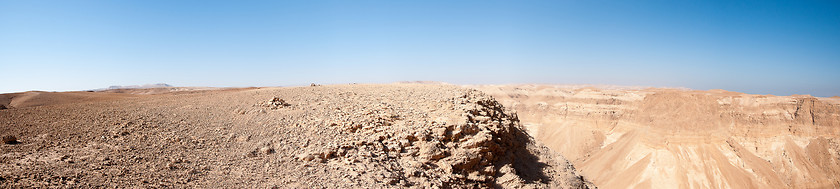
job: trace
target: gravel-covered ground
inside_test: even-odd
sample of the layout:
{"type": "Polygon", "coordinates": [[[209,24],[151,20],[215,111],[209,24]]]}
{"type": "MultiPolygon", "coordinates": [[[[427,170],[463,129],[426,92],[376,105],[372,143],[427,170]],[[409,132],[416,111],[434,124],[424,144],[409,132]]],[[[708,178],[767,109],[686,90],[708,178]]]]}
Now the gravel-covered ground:
{"type": "MultiPolygon", "coordinates": [[[[401,187],[444,188],[504,187],[511,188],[581,188],[591,185],[576,174],[574,169],[563,157],[534,141],[521,127],[517,116],[507,111],[492,98],[480,92],[451,85],[433,84],[389,84],[385,85],[338,85],[307,87],[261,88],[212,90],[147,94],[127,94],[119,98],[91,101],[78,101],[0,110],[0,135],[15,137],[17,144],[0,144],[0,187],[36,187],[47,186],[70,187],[144,187],[325,188],[371,187],[376,188],[397,188],[401,187]]],[[[104,95],[109,92],[91,92],[104,95]]]]}

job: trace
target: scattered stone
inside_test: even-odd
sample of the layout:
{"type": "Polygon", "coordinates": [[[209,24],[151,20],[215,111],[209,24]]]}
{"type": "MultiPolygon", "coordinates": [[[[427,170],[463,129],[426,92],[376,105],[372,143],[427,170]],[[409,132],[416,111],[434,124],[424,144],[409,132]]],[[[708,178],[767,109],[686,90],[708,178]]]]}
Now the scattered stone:
{"type": "MultiPolygon", "coordinates": [[[[547,161],[530,163],[546,163],[524,168],[516,162],[524,161],[519,154],[548,158],[530,151],[527,141],[514,140],[523,133],[515,116],[507,114],[488,96],[476,91],[450,86],[342,85],[323,87],[214,91],[199,95],[159,95],[171,99],[162,103],[144,98],[161,98],[156,96],[141,96],[139,101],[129,99],[118,103],[92,103],[82,106],[56,107],[62,111],[81,111],[80,119],[67,122],[60,120],[23,120],[14,115],[9,117],[15,127],[43,127],[56,137],[36,137],[26,141],[42,148],[14,149],[13,158],[40,158],[35,155],[59,159],[58,173],[52,173],[56,166],[0,164],[11,168],[21,181],[2,175],[8,182],[0,182],[0,189],[12,182],[11,187],[29,188],[70,187],[143,187],[180,188],[194,186],[217,188],[275,186],[282,188],[492,188],[547,188],[553,186],[563,187],[564,180],[557,179],[570,169],[547,161]],[[90,185],[71,185],[64,175],[86,176],[77,182],[90,185]],[[252,101],[255,97],[262,100],[253,105],[235,104],[252,101]],[[544,178],[527,176],[535,173],[551,173],[544,178]],[[431,107],[440,107],[434,112],[427,111],[431,107]],[[288,103],[290,99],[297,101],[293,106],[288,103]],[[231,179],[240,177],[257,179],[231,179]],[[281,108],[285,111],[271,111],[281,108]]],[[[20,133],[36,133],[41,131],[25,130],[20,133]]]]}
{"type": "Polygon", "coordinates": [[[264,146],[266,147],[263,147],[259,149],[260,153],[268,155],[268,154],[272,154],[276,151],[274,149],[268,146],[264,146]]]}
{"type": "Polygon", "coordinates": [[[315,156],[311,154],[305,153],[304,154],[300,154],[296,156],[296,159],[303,161],[311,161],[315,159],[315,156]]]}
{"type": "Polygon", "coordinates": [[[2,138],[3,143],[6,144],[18,144],[19,142],[16,137],[11,135],[7,135],[2,138]]]}
{"type": "Polygon", "coordinates": [[[177,165],[175,163],[171,162],[170,162],[166,164],[167,169],[171,170],[175,170],[178,169],[177,165]]]}
{"type": "Polygon", "coordinates": [[[421,147],[419,153],[420,153],[420,157],[427,161],[436,160],[437,160],[444,157],[444,152],[439,149],[435,144],[427,143],[421,147]]]}
{"type": "Polygon", "coordinates": [[[292,105],[287,103],[286,102],[286,101],[278,97],[275,97],[270,100],[259,104],[257,105],[259,106],[266,107],[273,110],[285,107],[292,105]]]}
{"type": "Polygon", "coordinates": [[[274,97],[270,102],[275,106],[280,106],[287,105],[289,104],[286,104],[285,100],[281,99],[277,97],[274,97]]]}
{"type": "Polygon", "coordinates": [[[244,154],[246,157],[250,158],[257,157],[259,154],[258,149],[254,149],[256,150],[252,150],[244,154]]]}

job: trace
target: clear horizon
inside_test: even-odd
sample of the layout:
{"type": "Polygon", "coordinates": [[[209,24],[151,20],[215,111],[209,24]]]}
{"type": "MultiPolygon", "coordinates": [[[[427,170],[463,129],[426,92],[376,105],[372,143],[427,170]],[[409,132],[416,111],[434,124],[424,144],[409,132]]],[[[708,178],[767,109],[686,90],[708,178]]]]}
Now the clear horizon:
{"type": "Polygon", "coordinates": [[[721,89],[743,93],[780,95],[805,94],[823,97],[840,96],[840,2],[836,1],[545,1],[274,1],[12,1],[0,0],[0,93],[31,91],[73,91],[103,88],[114,85],[135,85],[165,83],[176,86],[236,87],[353,83],[387,83],[401,81],[439,81],[456,84],[499,84],[522,83],[551,84],[591,84],[662,87],[684,87],[698,90],[721,89]]]}

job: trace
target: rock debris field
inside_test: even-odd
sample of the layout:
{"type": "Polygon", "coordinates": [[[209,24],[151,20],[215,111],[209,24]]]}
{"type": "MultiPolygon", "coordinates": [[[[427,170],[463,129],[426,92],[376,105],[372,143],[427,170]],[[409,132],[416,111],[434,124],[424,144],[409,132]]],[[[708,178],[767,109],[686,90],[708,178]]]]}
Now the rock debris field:
{"type": "Polygon", "coordinates": [[[0,110],[0,133],[4,136],[0,151],[0,187],[164,187],[333,188],[582,188],[593,187],[563,156],[550,150],[525,132],[516,114],[506,109],[491,97],[481,92],[452,85],[436,84],[407,84],[357,85],[353,84],[298,87],[187,90],[178,90],[150,93],[147,89],[90,92],[33,92],[4,94],[0,100],[5,109],[0,110]]]}

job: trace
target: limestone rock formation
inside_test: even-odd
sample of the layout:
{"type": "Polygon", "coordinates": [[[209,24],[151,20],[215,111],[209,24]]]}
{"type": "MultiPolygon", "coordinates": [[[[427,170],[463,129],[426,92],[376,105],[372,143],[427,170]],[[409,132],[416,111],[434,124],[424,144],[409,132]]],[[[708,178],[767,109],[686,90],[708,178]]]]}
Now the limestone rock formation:
{"type": "Polygon", "coordinates": [[[573,86],[526,85],[472,86],[486,92],[517,112],[528,131],[540,141],[566,157],[600,188],[840,188],[840,102],[837,98],[817,98],[809,96],[776,96],[752,95],[719,90],[699,91],[679,89],[604,88],[573,86]]]}

